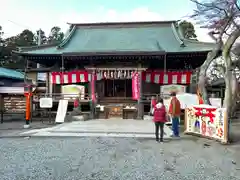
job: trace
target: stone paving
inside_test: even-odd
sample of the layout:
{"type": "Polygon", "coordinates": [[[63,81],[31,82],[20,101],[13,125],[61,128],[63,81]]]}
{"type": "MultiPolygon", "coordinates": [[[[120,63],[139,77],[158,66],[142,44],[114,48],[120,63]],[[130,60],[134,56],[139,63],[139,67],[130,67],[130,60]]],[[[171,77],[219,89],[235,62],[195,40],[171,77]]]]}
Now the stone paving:
{"type": "MultiPolygon", "coordinates": [[[[21,133],[21,135],[42,136],[67,136],[71,137],[78,136],[99,136],[122,137],[154,137],[154,123],[150,120],[138,120],[128,119],[124,120],[114,118],[116,119],[101,119],[85,121],[78,121],[67,123],[61,124],[51,128],[47,128],[38,130],[32,130],[21,133]]],[[[166,125],[164,130],[165,134],[165,138],[169,138],[171,134],[171,129],[166,125]]]]}
{"type": "Polygon", "coordinates": [[[43,122],[39,121],[34,121],[30,123],[30,129],[24,129],[25,121],[23,120],[15,120],[13,121],[5,121],[1,124],[0,125],[0,137],[14,137],[18,136],[22,133],[31,130],[39,130],[44,128],[53,127],[56,125],[52,123],[50,123],[47,121],[43,122]]]}
{"type": "Polygon", "coordinates": [[[240,180],[240,154],[238,148],[223,146],[218,143],[201,139],[185,139],[171,140],[167,141],[162,144],[156,143],[155,140],[132,138],[86,137],[74,138],[53,138],[49,137],[45,138],[35,138],[0,139],[0,147],[1,151],[0,162],[0,179],[3,180],[136,180],[155,180],[159,179],[168,180],[240,180]]]}

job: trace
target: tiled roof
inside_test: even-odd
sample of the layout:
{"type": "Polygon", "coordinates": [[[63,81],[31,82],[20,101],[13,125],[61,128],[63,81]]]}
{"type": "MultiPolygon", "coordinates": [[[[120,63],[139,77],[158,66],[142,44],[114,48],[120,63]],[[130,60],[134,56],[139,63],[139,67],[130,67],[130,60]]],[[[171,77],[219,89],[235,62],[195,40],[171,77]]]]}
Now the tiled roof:
{"type": "Polygon", "coordinates": [[[3,77],[15,79],[24,79],[24,74],[21,72],[5,68],[1,67],[0,68],[0,77],[3,77]]]}
{"type": "Polygon", "coordinates": [[[165,52],[169,53],[186,52],[203,52],[210,51],[215,44],[211,43],[206,43],[195,41],[187,40],[182,37],[176,22],[174,21],[165,21],[161,22],[143,22],[121,23],[106,23],[84,24],[73,24],[73,28],[68,34],[63,41],[59,46],[54,45],[50,46],[48,45],[36,47],[26,48],[22,48],[22,51],[19,53],[36,54],[53,54],[76,53],[88,53],[92,52],[96,53],[119,52],[165,52]]]}

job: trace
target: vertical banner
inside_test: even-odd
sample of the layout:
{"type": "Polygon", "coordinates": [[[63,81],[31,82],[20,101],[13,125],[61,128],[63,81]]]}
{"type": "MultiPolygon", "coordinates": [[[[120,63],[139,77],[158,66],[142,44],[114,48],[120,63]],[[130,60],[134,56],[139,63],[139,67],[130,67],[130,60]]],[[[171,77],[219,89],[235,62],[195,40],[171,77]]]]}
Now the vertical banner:
{"type": "Polygon", "coordinates": [[[140,98],[140,77],[138,72],[134,72],[132,75],[132,99],[137,100],[140,98]]]}
{"type": "Polygon", "coordinates": [[[92,102],[94,102],[95,104],[96,100],[95,89],[95,83],[96,77],[95,72],[92,73],[91,82],[91,94],[92,102]]]}

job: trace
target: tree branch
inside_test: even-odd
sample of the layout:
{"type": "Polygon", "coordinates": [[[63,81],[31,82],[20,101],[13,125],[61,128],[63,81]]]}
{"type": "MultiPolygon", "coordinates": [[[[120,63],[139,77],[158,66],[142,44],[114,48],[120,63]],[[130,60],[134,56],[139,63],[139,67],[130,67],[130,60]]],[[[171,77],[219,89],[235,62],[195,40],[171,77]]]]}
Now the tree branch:
{"type": "Polygon", "coordinates": [[[240,8],[237,3],[237,0],[234,0],[234,4],[238,10],[239,12],[240,10],[240,8]]]}

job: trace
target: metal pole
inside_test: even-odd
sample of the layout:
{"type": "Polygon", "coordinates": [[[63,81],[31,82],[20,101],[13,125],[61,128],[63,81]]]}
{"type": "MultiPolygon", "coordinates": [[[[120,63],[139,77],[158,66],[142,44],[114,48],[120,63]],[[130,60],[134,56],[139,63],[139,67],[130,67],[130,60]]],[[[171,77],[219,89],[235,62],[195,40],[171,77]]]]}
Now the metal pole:
{"type": "Polygon", "coordinates": [[[28,128],[30,127],[29,123],[30,115],[29,116],[30,110],[30,104],[29,100],[30,102],[29,94],[30,92],[28,91],[30,91],[27,80],[27,75],[28,61],[29,60],[25,59],[25,67],[24,80],[25,88],[27,88],[27,94],[24,94],[26,99],[26,103],[25,107],[26,105],[25,114],[25,123],[24,128],[28,128]]]}
{"type": "Polygon", "coordinates": [[[167,66],[166,62],[167,64],[166,58],[167,58],[165,53],[164,58],[164,73],[166,73],[167,66]]]}
{"type": "MultiPolygon", "coordinates": [[[[64,68],[64,56],[62,54],[61,65],[61,73],[63,76],[64,68]]],[[[62,99],[64,97],[63,93],[62,95],[62,99]]],[[[63,79],[64,79],[64,78],[63,77],[63,79]]],[[[61,83],[62,83],[62,82],[61,81],[61,83]]]]}
{"type": "MultiPolygon", "coordinates": [[[[30,118],[32,121],[32,112],[33,108],[31,100],[32,101],[31,95],[32,97],[32,89],[28,84],[27,79],[27,75],[26,73],[28,65],[28,60],[26,60],[27,62],[26,61],[25,71],[24,78],[24,82],[27,86],[28,90],[26,97],[26,112],[25,123],[24,128],[29,128],[30,126],[30,118]]],[[[41,44],[41,29],[39,29],[38,38],[38,46],[42,45],[41,44]]],[[[37,64],[37,68],[40,68],[40,64],[38,62],[37,64]]]]}
{"type": "MultiPolygon", "coordinates": [[[[41,28],[39,29],[38,38],[38,46],[42,45],[41,44],[41,28]]],[[[37,64],[37,68],[40,68],[40,64],[38,62],[37,64]]]]}

